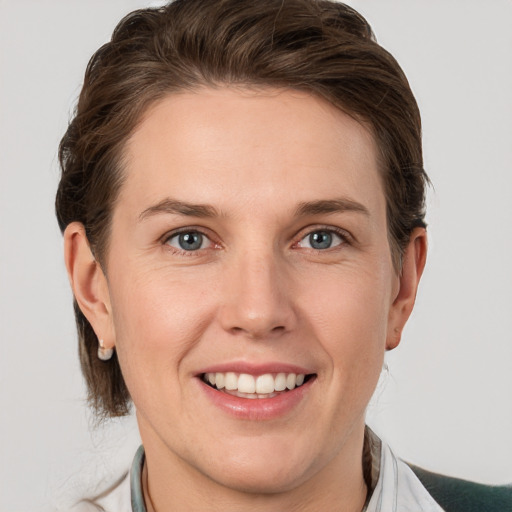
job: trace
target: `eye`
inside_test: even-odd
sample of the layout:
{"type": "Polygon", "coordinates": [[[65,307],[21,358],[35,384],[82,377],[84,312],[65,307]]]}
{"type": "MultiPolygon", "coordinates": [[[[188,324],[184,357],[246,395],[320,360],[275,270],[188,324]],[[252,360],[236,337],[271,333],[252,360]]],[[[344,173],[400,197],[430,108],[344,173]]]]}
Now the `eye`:
{"type": "Polygon", "coordinates": [[[324,250],[332,248],[340,245],[344,243],[345,241],[342,236],[331,230],[318,230],[308,233],[304,238],[300,240],[299,245],[306,248],[311,248],[315,250],[324,250]]]}
{"type": "Polygon", "coordinates": [[[184,231],[171,236],[166,240],[166,244],[170,245],[170,246],[183,251],[196,251],[210,247],[212,243],[207,236],[197,231],[184,231]]]}

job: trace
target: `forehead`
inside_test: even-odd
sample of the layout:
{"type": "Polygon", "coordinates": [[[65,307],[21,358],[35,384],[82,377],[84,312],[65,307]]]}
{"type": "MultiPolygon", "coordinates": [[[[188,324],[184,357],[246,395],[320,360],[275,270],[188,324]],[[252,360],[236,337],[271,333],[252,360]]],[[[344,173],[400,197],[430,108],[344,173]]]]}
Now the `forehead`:
{"type": "Polygon", "coordinates": [[[338,195],[347,195],[369,207],[381,208],[384,196],[378,169],[376,144],[372,135],[367,128],[326,101],[310,94],[293,90],[215,88],[172,94],[150,106],[125,147],[126,179],[120,198],[140,202],[155,202],[168,195],[187,201],[219,204],[236,200],[242,206],[258,200],[271,202],[306,201],[338,195]]]}

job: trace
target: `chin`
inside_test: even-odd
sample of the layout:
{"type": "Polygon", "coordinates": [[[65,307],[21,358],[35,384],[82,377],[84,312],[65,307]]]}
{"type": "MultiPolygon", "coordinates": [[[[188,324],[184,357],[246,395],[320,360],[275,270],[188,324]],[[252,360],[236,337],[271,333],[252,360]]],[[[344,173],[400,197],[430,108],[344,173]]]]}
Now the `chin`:
{"type": "Polygon", "coordinates": [[[221,478],[215,478],[216,482],[228,488],[242,493],[249,494],[267,495],[283,493],[292,490],[297,487],[306,480],[300,468],[294,468],[278,467],[270,468],[271,461],[264,468],[260,467],[249,467],[241,469],[230,467],[230,471],[221,478]]]}
{"type": "Polygon", "coordinates": [[[225,455],[215,464],[208,464],[205,471],[208,477],[226,487],[241,492],[255,494],[274,494],[289,491],[303,483],[310,475],[309,469],[312,465],[312,460],[308,463],[305,458],[300,456],[301,450],[297,443],[290,444],[282,443],[277,447],[269,443],[253,443],[252,446],[239,449],[232,451],[228,449],[223,453],[227,454],[231,453],[234,456],[225,455]]]}

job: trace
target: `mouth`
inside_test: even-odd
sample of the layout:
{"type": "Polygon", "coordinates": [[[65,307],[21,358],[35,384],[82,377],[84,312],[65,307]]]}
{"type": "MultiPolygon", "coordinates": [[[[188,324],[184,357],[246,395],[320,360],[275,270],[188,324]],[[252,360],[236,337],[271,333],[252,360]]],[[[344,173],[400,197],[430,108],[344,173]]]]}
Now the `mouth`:
{"type": "Polygon", "coordinates": [[[252,399],[267,399],[276,397],[294,390],[302,386],[316,376],[315,374],[285,373],[268,373],[257,375],[253,375],[245,373],[229,372],[210,372],[201,374],[200,379],[210,387],[222,393],[241,398],[252,399]]]}

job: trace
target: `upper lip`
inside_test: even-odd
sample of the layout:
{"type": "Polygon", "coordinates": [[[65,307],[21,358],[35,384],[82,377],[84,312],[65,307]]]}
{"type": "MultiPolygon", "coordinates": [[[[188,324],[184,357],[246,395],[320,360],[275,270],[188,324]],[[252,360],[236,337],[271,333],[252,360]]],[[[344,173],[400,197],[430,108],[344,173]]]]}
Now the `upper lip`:
{"type": "Polygon", "coordinates": [[[206,373],[220,373],[233,372],[241,374],[260,375],[266,374],[289,373],[302,374],[306,375],[314,373],[312,370],[304,367],[293,364],[279,362],[253,363],[241,361],[233,361],[208,366],[197,372],[197,375],[202,375],[206,373]]]}

